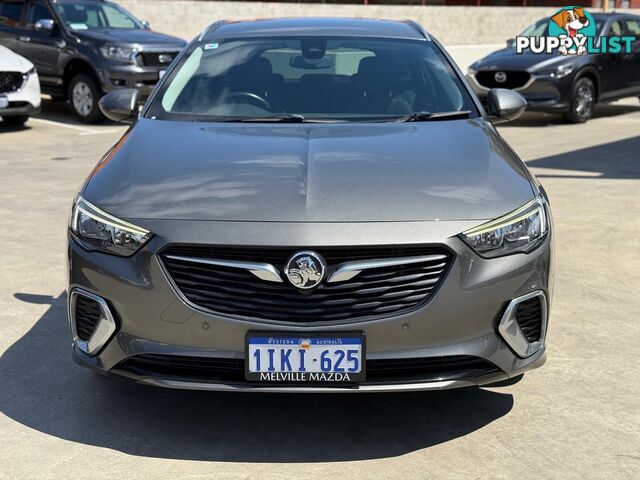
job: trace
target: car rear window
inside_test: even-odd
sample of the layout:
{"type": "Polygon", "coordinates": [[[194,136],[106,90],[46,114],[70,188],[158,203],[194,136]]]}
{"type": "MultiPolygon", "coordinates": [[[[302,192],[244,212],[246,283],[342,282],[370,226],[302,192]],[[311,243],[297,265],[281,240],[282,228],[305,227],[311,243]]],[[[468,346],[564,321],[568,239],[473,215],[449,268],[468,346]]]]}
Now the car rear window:
{"type": "Polygon", "coordinates": [[[361,38],[332,38],[322,37],[274,38],[270,37],[211,42],[193,46],[160,89],[147,114],[153,117],[190,120],[203,118],[250,117],[283,114],[300,114],[309,117],[345,120],[368,117],[401,116],[420,111],[435,113],[465,110],[477,112],[470,96],[460,79],[437,46],[428,41],[361,38]]]}

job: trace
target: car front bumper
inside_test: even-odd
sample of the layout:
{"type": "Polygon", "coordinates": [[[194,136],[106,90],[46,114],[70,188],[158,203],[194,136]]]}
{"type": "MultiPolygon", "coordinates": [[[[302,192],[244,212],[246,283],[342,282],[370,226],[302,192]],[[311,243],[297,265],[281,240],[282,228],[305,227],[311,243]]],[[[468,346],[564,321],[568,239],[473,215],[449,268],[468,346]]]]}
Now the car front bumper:
{"type": "MultiPolygon", "coordinates": [[[[523,96],[527,102],[527,110],[552,113],[565,111],[569,109],[571,104],[571,89],[573,78],[572,74],[560,79],[532,74],[530,80],[523,87],[512,89],[523,96]]],[[[490,89],[480,84],[474,76],[468,74],[467,77],[474,91],[478,96],[484,105],[486,105],[487,96],[490,89]]]]}
{"type": "Polygon", "coordinates": [[[134,65],[118,65],[103,69],[99,71],[99,75],[103,91],[107,93],[114,90],[125,88],[134,88],[140,91],[143,96],[148,96],[152,91],[161,76],[160,72],[167,69],[156,67],[141,67],[134,65]]]}
{"type": "Polygon", "coordinates": [[[481,222],[421,222],[409,224],[290,224],[226,222],[156,221],[137,222],[156,234],[134,257],[124,258],[84,250],[69,238],[69,298],[78,290],[97,295],[105,301],[114,317],[114,330],[106,343],[90,355],[74,344],[74,361],[103,373],[131,379],[139,383],[174,388],[234,391],[291,392],[350,392],[422,390],[443,389],[486,384],[508,379],[543,364],[545,360],[544,334],[534,353],[516,353],[499,332],[499,325],[511,300],[536,292],[544,297],[546,306],[551,303],[553,261],[551,231],[540,247],[528,254],[519,254],[488,260],[475,255],[455,234],[481,222]],[[302,249],[311,247],[307,239],[314,239],[312,246],[335,245],[337,238],[342,245],[378,244],[383,245],[406,243],[407,231],[411,232],[412,243],[437,244],[445,246],[456,254],[446,278],[425,306],[404,314],[361,321],[342,321],[329,324],[289,324],[230,317],[200,310],[185,303],[169,281],[157,253],[169,243],[246,245],[246,238],[256,238],[256,231],[260,231],[261,244],[265,246],[289,245],[302,249]],[[144,356],[213,359],[240,362],[244,360],[245,334],[251,330],[268,330],[277,333],[296,331],[337,333],[357,330],[365,333],[367,345],[366,360],[475,358],[492,368],[440,372],[432,369],[428,374],[368,381],[354,386],[249,383],[241,379],[229,381],[206,380],[160,371],[126,368],[131,361],[144,356]]]}
{"type": "MultiPolygon", "coordinates": [[[[134,88],[140,91],[141,95],[145,97],[149,95],[163,74],[169,67],[171,63],[145,65],[143,61],[137,57],[130,63],[124,63],[107,60],[103,60],[102,66],[98,70],[102,91],[107,92],[124,88],[134,88]]],[[[138,54],[155,53],[166,53],[175,58],[183,47],[176,45],[153,48],[146,47],[140,50],[138,54]]]]}
{"type": "Polygon", "coordinates": [[[33,73],[27,78],[18,90],[6,93],[0,93],[0,95],[6,95],[9,102],[9,106],[0,110],[0,117],[19,116],[30,116],[39,112],[41,105],[41,93],[39,79],[37,74],[33,73]]]}

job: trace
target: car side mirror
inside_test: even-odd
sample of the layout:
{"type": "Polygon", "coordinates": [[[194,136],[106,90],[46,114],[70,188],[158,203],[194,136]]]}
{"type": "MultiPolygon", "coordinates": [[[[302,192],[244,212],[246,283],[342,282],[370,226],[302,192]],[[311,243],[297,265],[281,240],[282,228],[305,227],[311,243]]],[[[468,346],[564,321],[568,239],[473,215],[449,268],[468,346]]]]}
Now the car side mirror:
{"type": "Polygon", "coordinates": [[[526,100],[518,93],[512,90],[504,89],[491,89],[488,94],[488,112],[490,121],[494,124],[505,123],[516,119],[522,115],[526,108],[527,104],[526,100]]]}
{"type": "Polygon", "coordinates": [[[137,117],[139,109],[139,91],[135,89],[123,89],[113,91],[101,98],[99,102],[99,108],[105,116],[111,120],[122,123],[133,123],[137,117]]]}
{"type": "Polygon", "coordinates": [[[147,30],[149,30],[151,27],[151,25],[149,21],[147,20],[141,20],[140,22],[143,28],[147,30]]]}
{"type": "Polygon", "coordinates": [[[51,19],[39,19],[41,20],[37,20],[34,26],[35,30],[39,32],[43,32],[48,34],[52,34],[54,30],[55,26],[55,22],[51,19]]]}

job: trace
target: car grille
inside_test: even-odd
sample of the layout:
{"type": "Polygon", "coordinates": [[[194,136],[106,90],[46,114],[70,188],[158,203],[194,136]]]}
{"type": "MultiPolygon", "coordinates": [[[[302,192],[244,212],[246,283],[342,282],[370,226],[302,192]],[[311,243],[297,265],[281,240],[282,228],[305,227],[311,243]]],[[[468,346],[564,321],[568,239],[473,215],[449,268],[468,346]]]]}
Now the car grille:
{"type": "Polygon", "coordinates": [[[171,52],[141,52],[137,55],[138,63],[144,66],[163,67],[161,66],[167,67],[173,60],[177,56],[178,52],[173,51],[171,52]]]}
{"type": "Polygon", "coordinates": [[[531,75],[527,72],[517,71],[503,71],[506,75],[506,80],[503,82],[499,82],[495,80],[496,71],[478,71],[475,76],[479,84],[487,88],[500,88],[513,89],[523,87],[529,80],[531,75]]]}
{"type": "Polygon", "coordinates": [[[540,340],[542,325],[542,308],[540,298],[536,297],[519,303],[516,310],[515,318],[523,333],[529,342],[534,342],[540,340]]]}
{"type": "MultiPolygon", "coordinates": [[[[500,371],[495,365],[477,356],[452,356],[397,359],[374,359],[366,361],[366,384],[453,380],[460,378],[474,378],[500,371]]],[[[181,378],[198,380],[237,383],[245,382],[245,363],[243,359],[146,354],[131,357],[116,366],[113,370],[129,372],[141,376],[156,376],[168,378],[181,378]]]]}
{"type": "Polygon", "coordinates": [[[18,72],[0,72],[0,93],[5,93],[12,92],[17,90],[21,87],[24,80],[22,73],[18,72]]]}
{"type": "Polygon", "coordinates": [[[94,300],[86,297],[82,295],[78,295],[75,302],[75,313],[76,331],[78,338],[84,341],[88,341],[94,332],[100,318],[100,305],[94,300]]]}
{"type": "Polygon", "coordinates": [[[441,284],[454,256],[443,247],[423,246],[321,247],[313,249],[325,258],[327,265],[327,277],[338,264],[350,261],[433,255],[440,256],[435,260],[364,270],[350,280],[333,283],[322,283],[312,290],[301,290],[291,285],[285,277],[282,283],[264,281],[243,269],[193,263],[168,256],[196,257],[206,259],[262,262],[272,264],[281,272],[291,255],[303,249],[295,248],[265,248],[186,246],[172,246],[161,252],[160,256],[175,285],[192,304],[213,312],[256,319],[302,323],[322,322],[368,318],[403,313],[425,303],[441,284]]]}

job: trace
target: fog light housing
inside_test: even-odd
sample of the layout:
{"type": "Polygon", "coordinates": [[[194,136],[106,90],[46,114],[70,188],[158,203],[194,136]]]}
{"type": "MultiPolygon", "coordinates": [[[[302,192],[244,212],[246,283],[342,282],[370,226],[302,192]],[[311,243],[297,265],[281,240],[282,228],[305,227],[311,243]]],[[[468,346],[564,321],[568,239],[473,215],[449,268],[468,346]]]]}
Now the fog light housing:
{"type": "Polygon", "coordinates": [[[98,353],[103,346],[108,342],[116,330],[116,323],[107,302],[102,298],[89,292],[79,289],[75,289],[70,293],[68,314],[71,328],[74,345],[82,351],[90,355],[94,355],[98,353]]]}
{"type": "Polygon", "coordinates": [[[548,319],[548,309],[546,295],[541,291],[535,291],[514,299],[510,301],[498,324],[498,332],[502,338],[508,345],[519,357],[524,358],[528,357],[536,353],[543,347],[546,334],[548,319]],[[528,335],[523,330],[519,322],[517,315],[519,306],[524,303],[537,298],[540,303],[540,332],[536,339],[527,339],[528,335]]]}

